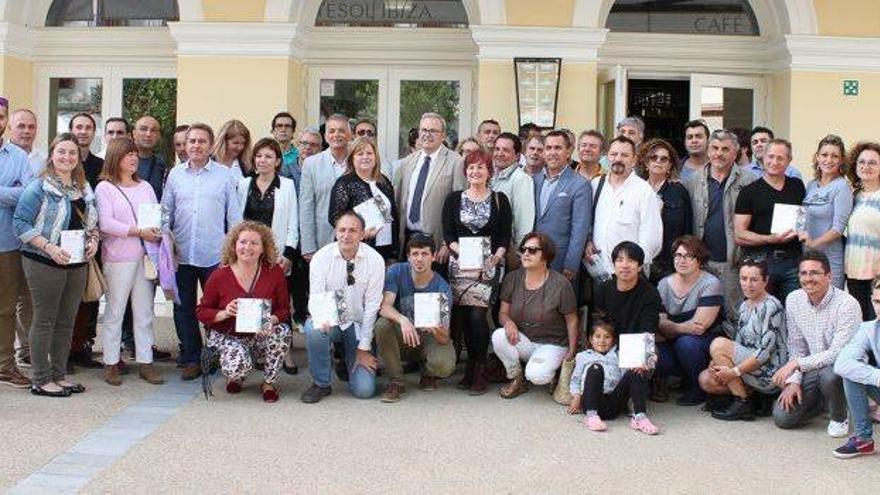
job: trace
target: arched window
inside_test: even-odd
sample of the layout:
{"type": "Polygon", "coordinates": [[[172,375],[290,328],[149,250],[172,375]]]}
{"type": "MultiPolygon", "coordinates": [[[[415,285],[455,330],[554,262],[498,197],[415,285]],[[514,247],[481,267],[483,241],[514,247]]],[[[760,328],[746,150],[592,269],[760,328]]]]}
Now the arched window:
{"type": "Polygon", "coordinates": [[[323,0],[317,15],[315,26],[388,27],[423,27],[446,28],[462,28],[468,26],[468,16],[461,0],[323,0]]]}
{"type": "Polygon", "coordinates": [[[760,35],[757,20],[748,0],[617,0],[611,10],[605,26],[612,31],[624,32],[725,35],[754,36],[760,35]]]}
{"type": "Polygon", "coordinates": [[[170,21],[177,21],[179,17],[177,0],[54,0],[48,12],[45,26],[68,27],[107,26],[164,26],[170,21]]]}

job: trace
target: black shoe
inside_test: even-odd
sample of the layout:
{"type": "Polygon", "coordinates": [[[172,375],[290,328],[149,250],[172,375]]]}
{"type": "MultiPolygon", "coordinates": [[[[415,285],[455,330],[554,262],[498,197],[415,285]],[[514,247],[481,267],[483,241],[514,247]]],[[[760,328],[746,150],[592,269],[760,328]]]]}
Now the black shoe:
{"type": "Polygon", "coordinates": [[[32,385],[30,390],[32,394],[37,396],[56,397],[69,397],[72,393],[67,389],[62,387],[60,391],[55,392],[45,391],[41,386],[32,385]]]}
{"type": "Polygon", "coordinates": [[[298,367],[295,363],[291,366],[287,366],[289,365],[283,363],[282,368],[284,372],[290,375],[297,375],[298,373],[298,367]]]}
{"type": "Polygon", "coordinates": [[[721,411],[716,411],[711,414],[713,418],[725,421],[751,421],[755,419],[749,399],[735,398],[725,410],[721,411]]]}
{"type": "Polygon", "coordinates": [[[720,412],[728,408],[734,397],[730,395],[723,395],[707,394],[705,403],[701,410],[711,413],[720,412]]]}
{"type": "Polygon", "coordinates": [[[695,406],[700,404],[705,401],[705,396],[703,393],[696,391],[687,391],[676,400],[676,404],[680,406],[695,406]]]}
{"type": "Polygon", "coordinates": [[[91,352],[79,352],[81,353],[71,354],[68,359],[68,364],[72,364],[80,367],[94,369],[103,369],[104,365],[101,363],[93,359],[91,352]]]}
{"type": "Polygon", "coordinates": [[[776,400],[775,395],[766,395],[762,393],[753,393],[749,398],[750,403],[755,417],[768,417],[772,416],[773,406],[776,400]]]}
{"type": "Polygon", "coordinates": [[[343,382],[349,382],[349,372],[346,363],[345,359],[336,359],[335,362],[335,373],[338,379],[343,382]]]}
{"type": "Polygon", "coordinates": [[[78,383],[70,386],[62,386],[63,389],[67,391],[71,394],[77,394],[85,392],[85,387],[81,384],[78,383]]]}
{"type": "Polygon", "coordinates": [[[162,351],[153,346],[152,350],[153,354],[153,358],[154,362],[162,362],[169,361],[172,356],[170,352],[162,351]]]}
{"type": "Polygon", "coordinates": [[[301,402],[309,404],[316,403],[332,393],[332,388],[328,386],[329,387],[321,387],[313,383],[309,389],[302,393],[301,398],[301,402]]]}

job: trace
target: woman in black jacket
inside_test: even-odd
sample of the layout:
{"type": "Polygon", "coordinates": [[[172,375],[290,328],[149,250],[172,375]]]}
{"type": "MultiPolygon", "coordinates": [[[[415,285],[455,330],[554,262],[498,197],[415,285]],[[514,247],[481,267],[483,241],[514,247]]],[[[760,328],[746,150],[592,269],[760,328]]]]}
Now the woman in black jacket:
{"type": "Polygon", "coordinates": [[[392,183],[382,174],[378,150],[373,139],[366,137],[358,137],[353,143],[351,151],[347,159],[348,171],[337,180],[331,192],[329,211],[329,220],[332,226],[343,213],[353,210],[359,213],[368,223],[365,233],[365,242],[377,250],[387,262],[394,262],[399,251],[399,242],[396,234],[398,227],[398,215],[392,183]],[[373,201],[380,214],[385,218],[377,228],[371,220],[377,210],[365,203],[373,201]],[[373,215],[366,213],[372,209],[373,215]]]}
{"type": "Polygon", "coordinates": [[[444,241],[453,254],[449,261],[449,281],[454,297],[452,320],[451,324],[454,337],[463,335],[467,348],[468,359],[465,375],[458,388],[470,390],[471,395],[479,395],[486,392],[487,382],[483,372],[490,336],[486,317],[499,283],[501,266],[512,236],[512,212],[508,198],[502,193],[492,191],[488,185],[493,171],[492,158],[487,154],[481,151],[470,154],[465,160],[464,170],[468,183],[467,189],[450,193],[445,200],[442,216],[444,241]],[[482,260],[481,267],[461,266],[471,256],[461,250],[468,249],[474,239],[462,238],[480,238],[477,259],[482,260]]]}

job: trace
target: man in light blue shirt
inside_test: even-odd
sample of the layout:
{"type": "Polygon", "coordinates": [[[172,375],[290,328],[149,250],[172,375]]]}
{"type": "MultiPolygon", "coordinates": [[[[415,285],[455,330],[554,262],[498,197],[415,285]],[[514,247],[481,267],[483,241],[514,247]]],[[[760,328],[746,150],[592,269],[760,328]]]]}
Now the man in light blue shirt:
{"type": "Polygon", "coordinates": [[[181,379],[192,380],[201,375],[200,356],[202,341],[195,313],[198,284],[204,287],[209,276],[219,263],[225,235],[228,230],[242,220],[237,197],[229,168],[221,166],[209,158],[214,138],[212,129],[208,125],[196,123],[191,125],[186,134],[186,149],[189,160],[171,170],[167,180],[161,203],[169,216],[169,228],[174,236],[178,261],[176,278],[180,303],[174,306],[174,320],[181,347],[180,363],[184,366],[181,379]]]}
{"type": "MultiPolygon", "coordinates": [[[[772,130],[765,127],[758,126],[752,129],[750,137],[750,143],[752,160],[749,164],[744,166],[746,170],[752,172],[756,177],[760,177],[764,174],[763,165],[764,156],[768,143],[775,137],[772,130]]],[[[803,180],[801,172],[793,165],[789,164],[784,173],[786,177],[797,178],[803,180]]]]}
{"type": "Polygon", "coordinates": [[[27,388],[31,382],[17,370],[14,357],[14,344],[16,333],[16,307],[20,298],[27,286],[21,266],[19,250],[21,245],[19,239],[13,234],[12,219],[14,211],[25,186],[33,177],[27,154],[17,146],[2,138],[8,120],[8,100],[0,96],[0,271],[3,275],[3,282],[0,286],[0,383],[17,388],[27,388]]]}

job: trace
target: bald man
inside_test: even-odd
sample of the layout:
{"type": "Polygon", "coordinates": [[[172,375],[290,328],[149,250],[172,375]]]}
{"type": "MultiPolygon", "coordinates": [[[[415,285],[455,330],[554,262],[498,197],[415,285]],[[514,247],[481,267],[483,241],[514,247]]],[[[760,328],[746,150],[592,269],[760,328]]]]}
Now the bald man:
{"type": "Polygon", "coordinates": [[[138,175],[142,180],[146,180],[153,188],[157,198],[161,198],[166,174],[166,165],[163,159],[155,154],[161,135],[161,126],[157,119],[149,115],[145,115],[136,121],[132,133],[133,138],[138,151],[139,160],[138,167],[138,175]]]}
{"type": "Polygon", "coordinates": [[[10,133],[10,142],[20,147],[27,153],[33,174],[37,175],[46,164],[47,154],[45,150],[33,147],[37,131],[37,120],[35,115],[30,109],[18,109],[11,114],[9,123],[10,133]]]}

